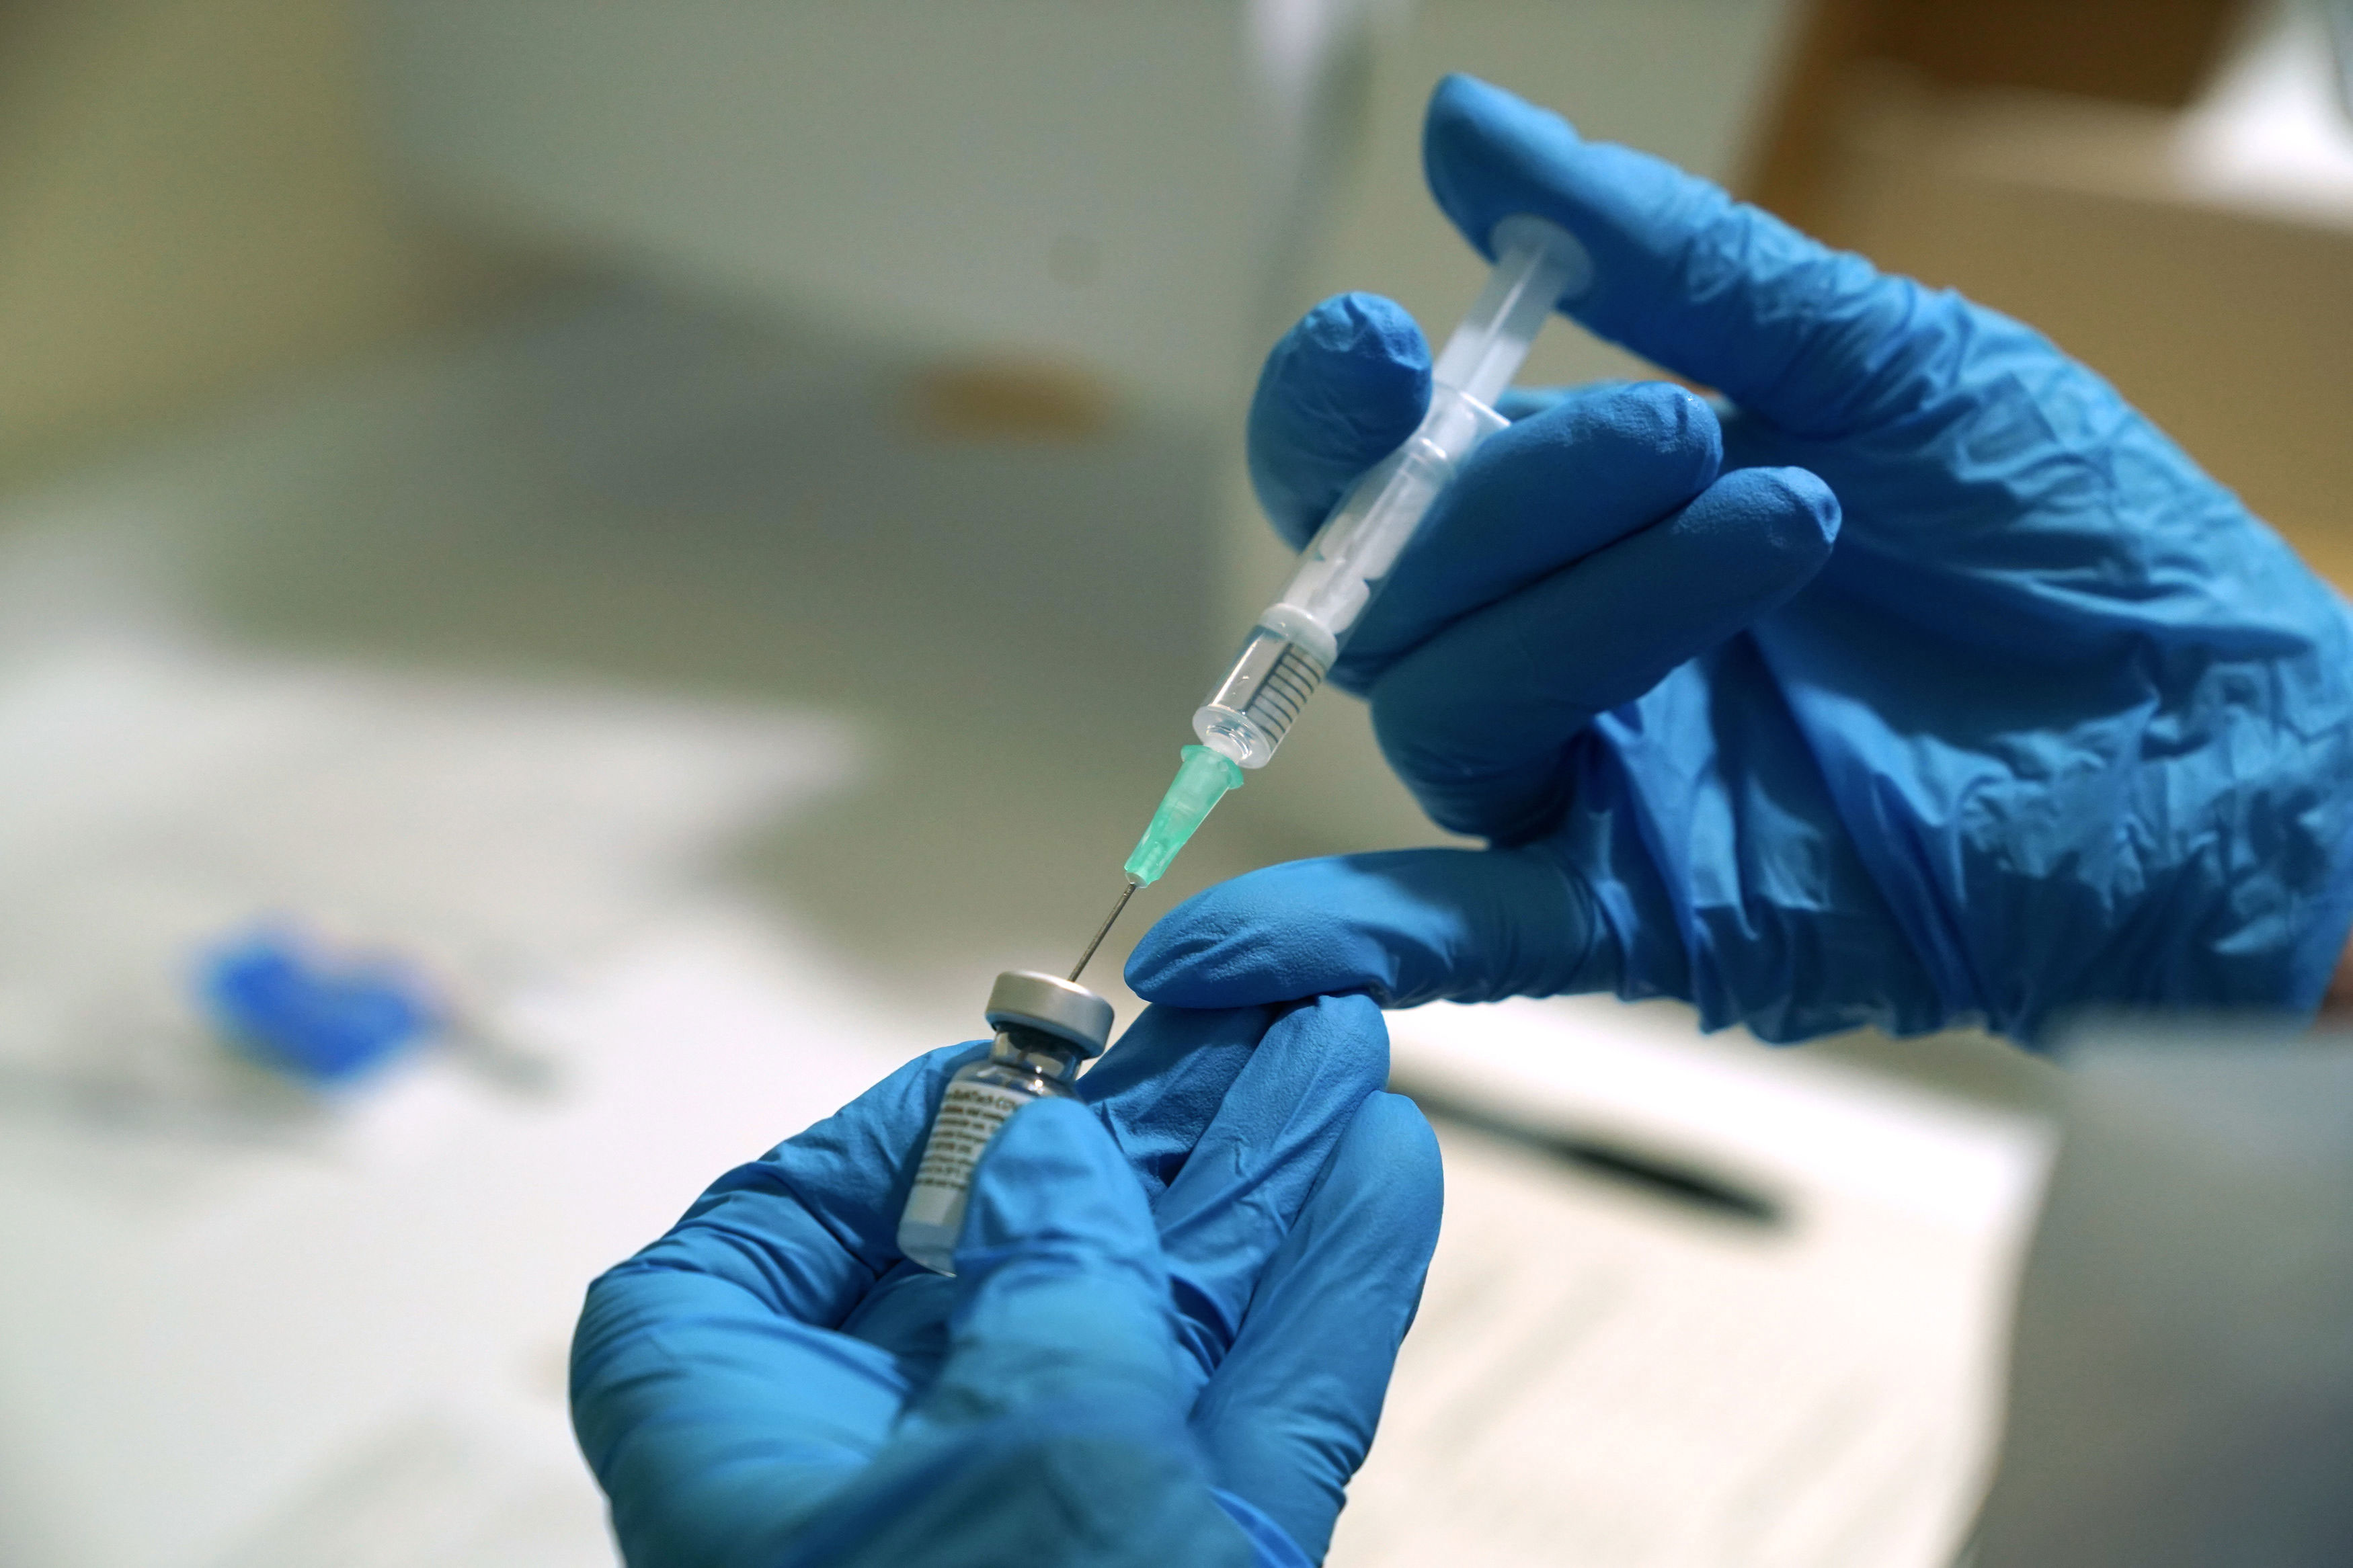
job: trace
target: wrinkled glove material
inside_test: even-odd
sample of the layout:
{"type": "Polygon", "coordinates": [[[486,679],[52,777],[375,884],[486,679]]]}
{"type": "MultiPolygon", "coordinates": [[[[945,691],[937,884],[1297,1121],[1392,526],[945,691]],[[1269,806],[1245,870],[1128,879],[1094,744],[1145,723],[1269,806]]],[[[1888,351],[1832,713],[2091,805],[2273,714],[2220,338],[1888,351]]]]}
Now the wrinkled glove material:
{"type": "Polygon", "coordinates": [[[1398,1342],[1410,1321],[1437,1230],[1440,1186],[1434,1139],[1411,1103],[1385,1093],[1388,1041],[1376,1008],[1360,996],[1275,1010],[1149,1011],[1081,1082],[1082,1100],[1027,1105],[1005,1124],[980,1160],[953,1279],[902,1261],[892,1240],[927,1128],[948,1077],[986,1047],[953,1047],[915,1060],[828,1120],[717,1181],[670,1233],[593,1284],[573,1344],[574,1424],[629,1563],[917,1568],[989,1564],[1301,1567],[1322,1557],[1348,1479],[1368,1448],[1398,1342]]]}
{"type": "MultiPolygon", "coordinates": [[[[2353,924],[2353,621],[2282,541],[2094,374],[2013,320],[1841,255],[1644,153],[1580,140],[1563,121],[1478,82],[1455,78],[1433,100],[1424,144],[1432,192],[1476,246],[1509,214],[1532,211],[1576,232],[1595,258],[1595,282],[1563,309],[1597,333],[1720,393],[1713,408],[1668,386],[1599,386],[1511,399],[1517,423],[1472,455],[1333,676],[1369,698],[1384,752],[1440,825],[1499,846],[1486,857],[1440,850],[1269,868],[1200,895],[1165,919],[1135,951],[1129,983],[1147,997],[1204,1006],[1358,988],[1391,1004],[1588,989],[1693,1001],[1706,1023],[1786,1041],[1869,1024],[1902,1035],[1977,1021],[2031,1043],[2067,1011],[2105,1005],[2314,1010],[2353,924]]],[[[1271,355],[1251,413],[1252,474],[1275,524],[1297,542],[1388,432],[1409,426],[1428,353],[1386,301],[1357,294],[1323,305],[1271,355]]]]}

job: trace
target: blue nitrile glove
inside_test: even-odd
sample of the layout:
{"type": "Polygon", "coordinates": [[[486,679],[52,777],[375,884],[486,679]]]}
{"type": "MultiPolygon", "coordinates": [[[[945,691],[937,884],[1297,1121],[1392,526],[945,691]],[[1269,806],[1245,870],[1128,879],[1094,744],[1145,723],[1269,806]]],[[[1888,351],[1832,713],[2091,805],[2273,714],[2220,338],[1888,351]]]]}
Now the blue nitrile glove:
{"type": "MultiPolygon", "coordinates": [[[[1561,119],[1460,77],[1440,84],[1426,121],[1427,175],[1441,206],[1480,249],[1500,218],[1527,211],[1566,226],[1590,249],[1594,280],[1563,307],[1593,331],[1723,393],[1726,414],[1671,385],[1596,386],[1507,406],[1519,421],[1477,449],[1370,611],[1333,679],[1368,696],[1384,752],[1438,823],[1498,847],[1361,857],[1272,868],[1206,892],[1167,915],[1134,952],[1128,982],[1155,1001],[1219,1006],[1362,988],[1387,1004],[1596,989],[1693,1000],[1706,1022],[1786,1040],[1862,1024],[1908,1033],[1972,1019],[2030,1040],[2056,1011],[2084,1004],[2314,1009],[2353,919],[2353,643],[2345,605],[2271,532],[2094,374],[2014,321],[1834,252],[1649,155],[1580,140],[1561,119]]],[[[1273,351],[1250,415],[1252,474],[1285,537],[1303,542],[1349,479],[1411,428],[1426,398],[1428,354],[1412,323],[1386,301],[1354,295],[1321,305],[1273,351]]]]}
{"type": "Polygon", "coordinates": [[[979,1163],[953,1279],[902,1261],[893,1238],[924,1135],[947,1079],[985,1047],[949,1047],[914,1060],[837,1114],[716,1183],[670,1233],[592,1285],[572,1352],[574,1422],[628,1562],[638,1565],[889,1565],[1302,1564],[1323,1556],[1346,1481],[1363,1459],[1437,1234],[1440,1183],[1435,1141],[1411,1102],[1386,1094],[1387,1034],[1368,1000],[1337,997],[1279,1012],[1149,1010],[1081,1084],[1083,1100],[1025,1106],[1001,1130],[979,1163]]]}

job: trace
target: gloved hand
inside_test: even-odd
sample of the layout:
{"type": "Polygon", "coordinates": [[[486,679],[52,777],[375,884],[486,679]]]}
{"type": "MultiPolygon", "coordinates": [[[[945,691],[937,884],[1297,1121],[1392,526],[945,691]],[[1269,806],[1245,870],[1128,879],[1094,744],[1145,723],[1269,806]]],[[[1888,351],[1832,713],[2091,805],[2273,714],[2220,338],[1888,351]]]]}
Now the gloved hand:
{"type": "Polygon", "coordinates": [[[1212,1014],[1152,1008],[1080,1084],[1082,1100],[1025,1106],[1001,1129],[979,1163],[953,1279],[902,1261],[893,1238],[928,1123],[948,1078],[986,1047],[950,1047],[916,1059],[832,1117],[717,1182],[669,1234],[592,1285],[573,1346],[574,1424],[630,1563],[719,1565],[1301,1564],[1322,1556],[1348,1479],[1364,1458],[1436,1237],[1440,1183],[1434,1139],[1411,1102],[1383,1093],[1388,1042],[1377,1011],[1362,997],[1212,1014]]]}
{"type": "MultiPolygon", "coordinates": [[[[1563,308],[1593,331],[1723,394],[1725,414],[1672,385],[1600,386],[1518,401],[1440,500],[1332,677],[1369,698],[1384,753],[1439,824],[1496,847],[1357,857],[1272,868],[1201,894],[1165,918],[1134,952],[1128,982],[1148,998],[1198,1007],[1363,989],[1387,1005],[1595,989],[1693,1000],[1705,1021],[1785,1040],[1863,1024],[1909,1033],[1973,1019],[2030,1040],[2055,1012],[2085,1003],[2313,1009],[2353,921],[2353,643],[2345,605],[2274,536],[2097,377],[2016,321],[1830,250],[1653,157],[1579,139],[1560,119],[1461,77],[1440,84],[1425,126],[1428,182],[1446,214],[1482,251],[1500,218],[1528,211],[1568,227],[1590,250],[1593,280],[1563,308]]],[[[1321,305],[1273,351],[1250,415],[1251,471],[1278,529],[1303,542],[1349,479],[1411,429],[1427,397],[1428,350],[1401,310],[1361,294],[1321,305]]]]}

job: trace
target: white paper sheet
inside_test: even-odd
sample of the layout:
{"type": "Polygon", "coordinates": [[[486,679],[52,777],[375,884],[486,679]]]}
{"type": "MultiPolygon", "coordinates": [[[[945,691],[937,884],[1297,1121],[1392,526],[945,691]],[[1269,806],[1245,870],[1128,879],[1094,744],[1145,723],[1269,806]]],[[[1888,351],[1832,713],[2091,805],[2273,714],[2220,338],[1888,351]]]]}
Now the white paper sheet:
{"type": "Polygon", "coordinates": [[[1942,1568],[1953,1559],[1989,1470],[2006,1305],[2050,1143],[2040,1124],[1967,1108],[1744,1040],[1702,1040],[1678,1012],[1584,1000],[1430,1009],[1391,1016],[1398,1087],[1527,1129],[1527,1140],[1437,1118],[1448,1167],[1446,1222],[1421,1311],[1403,1352],[1377,1446],[1340,1523],[1331,1562],[1341,1568],[1446,1563],[1455,1568],[1576,1563],[1581,1568],[1942,1568]],[[1766,1200],[1781,1216],[1772,1225],[1685,1201],[1544,1152],[1547,1133],[1633,1155],[1766,1200]]]}

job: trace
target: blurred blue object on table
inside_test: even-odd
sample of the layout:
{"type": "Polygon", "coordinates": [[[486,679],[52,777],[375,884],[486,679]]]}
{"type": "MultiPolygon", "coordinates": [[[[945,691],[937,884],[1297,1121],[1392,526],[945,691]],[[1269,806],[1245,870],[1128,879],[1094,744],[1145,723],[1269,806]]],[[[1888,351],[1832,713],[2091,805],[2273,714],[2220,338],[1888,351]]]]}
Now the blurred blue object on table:
{"type": "Polygon", "coordinates": [[[199,1004],[222,1039],[246,1056],[290,1076],[323,1087],[360,1079],[443,1028],[447,1012],[419,973],[382,953],[336,952],[279,925],[250,930],[202,957],[196,980],[199,1004]]]}

